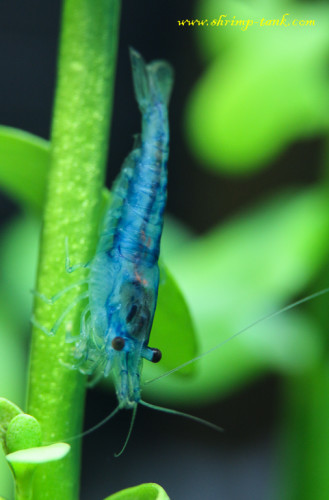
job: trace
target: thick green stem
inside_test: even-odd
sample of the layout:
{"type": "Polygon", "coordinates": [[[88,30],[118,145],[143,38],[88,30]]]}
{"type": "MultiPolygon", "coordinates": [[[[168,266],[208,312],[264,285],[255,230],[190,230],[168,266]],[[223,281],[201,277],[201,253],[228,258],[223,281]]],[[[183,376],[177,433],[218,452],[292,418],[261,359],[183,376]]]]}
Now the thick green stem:
{"type": "Polygon", "coordinates": [[[35,467],[26,467],[26,472],[20,475],[18,479],[16,475],[16,479],[15,500],[33,500],[33,477],[35,473],[35,467]]]}
{"type": "MultiPolygon", "coordinates": [[[[86,262],[90,259],[96,242],[102,188],[104,177],[116,60],[120,4],[120,0],[64,0],[57,83],[51,141],[51,162],[49,174],[48,193],[45,209],[38,277],[38,291],[50,297],[62,289],[86,276],[86,269],[81,269],[69,276],[65,271],[65,238],[68,237],[71,263],[86,262]]],[[[78,333],[82,302],[73,310],[53,337],[46,336],[40,329],[34,328],[32,343],[28,411],[38,419],[42,427],[44,444],[61,440],[79,433],[81,429],[85,389],[83,376],[76,370],[70,370],[64,364],[72,363],[72,345],[65,342],[65,325],[70,321],[73,333],[78,333]]],[[[44,466],[39,466],[35,476],[34,500],[76,499],[78,495],[80,445],[72,442],[72,451],[66,459],[44,466]]],[[[80,286],[63,296],[51,306],[40,300],[36,300],[35,317],[49,331],[64,310],[82,290],[80,286]]]]}

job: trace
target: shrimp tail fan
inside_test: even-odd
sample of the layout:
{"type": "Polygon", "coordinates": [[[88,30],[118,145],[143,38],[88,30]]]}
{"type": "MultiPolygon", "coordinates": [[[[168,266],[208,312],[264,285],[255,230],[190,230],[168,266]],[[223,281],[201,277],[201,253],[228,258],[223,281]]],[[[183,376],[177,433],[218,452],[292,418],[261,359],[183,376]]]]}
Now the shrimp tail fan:
{"type": "Polygon", "coordinates": [[[132,68],[134,88],[137,101],[141,112],[145,112],[149,107],[160,103],[166,106],[168,105],[172,89],[174,76],[172,66],[165,61],[159,60],[154,61],[147,65],[142,57],[137,51],[130,47],[130,55],[132,68]]]}

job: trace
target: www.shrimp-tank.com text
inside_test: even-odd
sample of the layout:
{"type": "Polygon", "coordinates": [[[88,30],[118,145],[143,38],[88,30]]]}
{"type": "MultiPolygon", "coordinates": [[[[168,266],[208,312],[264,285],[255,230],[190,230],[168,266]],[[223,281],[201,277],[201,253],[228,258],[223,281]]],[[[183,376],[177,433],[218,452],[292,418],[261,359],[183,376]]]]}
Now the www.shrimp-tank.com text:
{"type": "Polygon", "coordinates": [[[269,19],[265,18],[255,19],[238,19],[234,16],[230,17],[225,14],[221,14],[219,17],[212,19],[183,19],[177,21],[179,27],[202,27],[221,28],[230,27],[239,28],[244,31],[251,27],[267,28],[270,27],[310,27],[315,26],[315,19],[297,19],[292,17],[290,13],[284,13],[280,19],[269,19]]]}

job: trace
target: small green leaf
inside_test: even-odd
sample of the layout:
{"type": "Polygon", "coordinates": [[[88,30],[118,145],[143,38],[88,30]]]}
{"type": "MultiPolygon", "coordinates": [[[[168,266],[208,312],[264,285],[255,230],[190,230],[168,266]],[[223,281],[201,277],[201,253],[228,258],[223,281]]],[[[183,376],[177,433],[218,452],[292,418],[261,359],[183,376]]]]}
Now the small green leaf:
{"type": "Polygon", "coordinates": [[[59,460],[63,458],[69,453],[70,449],[70,445],[63,443],[57,443],[50,445],[37,447],[21,450],[9,454],[5,457],[11,464],[13,467],[16,464],[42,464],[50,462],[59,460]]]}
{"type": "Polygon", "coordinates": [[[5,452],[7,453],[7,450],[5,446],[5,436],[9,425],[13,418],[20,414],[23,414],[22,410],[12,402],[6,399],[1,397],[0,400],[0,440],[5,448],[5,452]]]}
{"type": "Polygon", "coordinates": [[[5,436],[8,453],[13,453],[20,450],[37,447],[41,445],[41,428],[39,423],[33,416],[26,414],[19,414],[11,420],[8,426],[6,437],[5,436]]]}
{"type": "Polygon", "coordinates": [[[0,126],[0,186],[10,195],[15,199],[20,202],[31,207],[36,210],[41,211],[43,204],[46,188],[46,182],[50,148],[50,143],[47,141],[27,132],[8,127],[0,126]]]}
{"type": "Polygon", "coordinates": [[[164,489],[160,486],[154,483],[147,483],[141,485],[129,488],[116,493],[103,500],[170,500],[164,489]]]}

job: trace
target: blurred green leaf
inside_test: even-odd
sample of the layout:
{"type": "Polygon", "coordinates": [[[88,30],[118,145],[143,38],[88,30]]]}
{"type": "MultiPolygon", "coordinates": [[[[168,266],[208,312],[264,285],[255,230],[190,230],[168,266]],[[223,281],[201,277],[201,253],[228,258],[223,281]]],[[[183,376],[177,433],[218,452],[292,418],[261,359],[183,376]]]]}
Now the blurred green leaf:
{"type": "Polygon", "coordinates": [[[25,346],[17,340],[18,338],[18,333],[15,322],[3,307],[2,292],[0,290],[0,378],[0,392],[1,396],[16,401],[21,404],[22,400],[24,383],[26,359],[25,358],[25,346]]]}
{"type": "Polygon", "coordinates": [[[160,486],[154,483],[147,483],[138,486],[129,488],[116,493],[106,498],[105,500],[170,500],[164,489],[160,486]]]}
{"type": "Polygon", "coordinates": [[[201,3],[198,17],[211,19],[225,13],[228,18],[261,20],[264,16],[268,19],[281,19],[284,13],[290,12],[288,21],[292,22],[294,18],[303,19],[315,19],[315,26],[308,27],[292,26],[266,26],[254,25],[243,31],[238,27],[230,26],[208,27],[198,30],[205,51],[210,52],[214,58],[192,91],[186,110],[186,127],[189,144],[204,166],[232,173],[248,172],[259,169],[299,138],[313,136],[329,130],[329,120],[327,110],[329,106],[327,63],[329,52],[329,8],[323,4],[301,5],[285,2],[253,3],[253,7],[239,2],[223,2],[219,13],[217,1],[209,0],[201,3]]]}
{"type": "Polygon", "coordinates": [[[160,256],[164,255],[164,260],[170,255],[174,254],[178,251],[185,245],[189,242],[193,240],[195,236],[190,228],[189,228],[182,222],[170,215],[165,215],[164,222],[163,232],[161,240],[161,252],[160,256]]]}
{"type": "Polygon", "coordinates": [[[310,36],[308,32],[320,30],[327,41],[328,39],[325,35],[327,21],[329,14],[328,6],[323,2],[298,2],[291,0],[250,0],[243,2],[239,0],[221,0],[219,9],[218,0],[200,0],[196,5],[196,16],[200,18],[208,18],[210,22],[216,18],[217,22],[221,14],[223,20],[253,20],[259,22],[248,26],[247,30],[243,25],[220,25],[199,30],[197,34],[202,56],[207,60],[215,58],[220,54],[236,45],[253,44],[258,35],[261,41],[271,36],[273,31],[276,38],[280,37],[282,31],[295,32],[302,32],[306,37],[310,36]],[[306,27],[292,26],[259,26],[261,19],[268,20],[281,20],[286,13],[285,20],[290,24],[294,19],[305,20],[314,20],[316,24],[305,31],[306,27]]]}
{"type": "Polygon", "coordinates": [[[40,220],[30,214],[25,213],[10,221],[2,234],[0,252],[0,267],[1,279],[0,292],[2,289],[4,295],[2,302],[5,306],[8,313],[16,324],[20,334],[30,330],[28,322],[31,316],[33,296],[31,290],[35,288],[35,281],[37,265],[40,227],[40,220]]]}
{"type": "MultiPolygon", "coordinates": [[[[189,244],[168,261],[176,276],[191,310],[199,336],[200,352],[205,352],[256,320],[284,306],[314,278],[327,258],[328,250],[329,215],[327,208],[327,192],[317,188],[298,194],[282,195],[233,220],[189,244]]],[[[213,399],[219,395],[233,390],[265,370],[275,370],[286,373],[302,371],[316,362],[323,349],[323,337],[314,321],[299,309],[262,323],[211,354],[199,360],[197,374],[193,379],[183,381],[169,377],[157,383],[146,385],[144,391],[156,394],[157,399],[196,402],[213,399]]],[[[154,375],[156,366],[151,372],[147,365],[146,374],[154,375]]],[[[177,342],[176,349],[181,349],[177,342]]]]}
{"type": "Polygon", "coordinates": [[[49,160],[50,146],[49,142],[34,135],[20,130],[0,125],[0,187],[19,202],[41,212],[45,195],[47,170],[49,160]]]}

